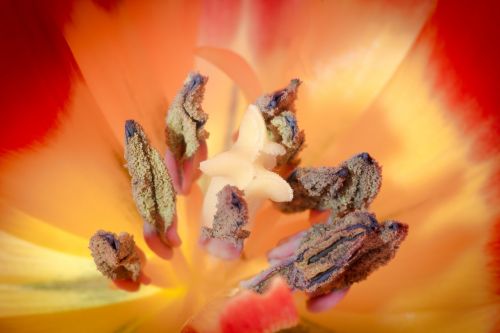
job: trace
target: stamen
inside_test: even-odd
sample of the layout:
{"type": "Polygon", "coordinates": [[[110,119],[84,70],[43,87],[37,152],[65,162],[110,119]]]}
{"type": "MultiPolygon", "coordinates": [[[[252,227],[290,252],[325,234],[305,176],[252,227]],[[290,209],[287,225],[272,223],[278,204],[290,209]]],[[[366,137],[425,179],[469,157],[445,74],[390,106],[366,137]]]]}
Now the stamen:
{"type": "Polygon", "coordinates": [[[332,216],[341,216],[348,212],[353,210],[367,208],[378,194],[382,182],[381,168],[377,161],[365,152],[353,157],[341,165],[349,171],[349,177],[345,185],[331,202],[332,212],[332,216]]]}
{"type": "Polygon", "coordinates": [[[208,115],[203,110],[201,106],[205,88],[208,78],[197,73],[190,73],[186,80],[182,89],[177,95],[170,106],[166,118],[166,141],[169,148],[178,162],[193,157],[200,147],[200,142],[208,138],[209,134],[203,127],[208,119],[208,115]]]}
{"type": "Polygon", "coordinates": [[[132,236],[127,233],[123,232],[118,235],[108,231],[99,230],[90,238],[89,248],[93,257],[98,270],[105,276],[113,280],[129,280],[138,281],[141,270],[141,265],[139,253],[132,236]]]}
{"type": "Polygon", "coordinates": [[[281,175],[285,175],[289,170],[293,170],[300,162],[298,155],[304,146],[305,138],[304,132],[299,129],[295,112],[296,112],[294,104],[297,97],[298,86],[302,83],[297,79],[293,79],[288,86],[271,94],[261,96],[257,99],[256,104],[264,117],[267,129],[272,140],[284,146],[286,152],[277,158],[277,162],[276,169],[281,175]]]}
{"type": "Polygon", "coordinates": [[[276,205],[282,212],[291,213],[301,211],[308,209],[321,210],[331,209],[332,213],[332,218],[340,217],[352,211],[367,208],[376,196],[380,188],[381,182],[381,168],[377,162],[367,153],[362,153],[353,157],[335,168],[322,167],[318,168],[298,168],[291,174],[287,180],[294,192],[294,198],[291,202],[280,203],[276,205]]]}
{"type": "MultiPolygon", "coordinates": [[[[243,192],[234,186],[226,185],[217,195],[217,211],[214,218],[212,228],[206,227],[202,227],[202,232],[200,241],[205,244],[215,239],[224,242],[231,244],[234,248],[233,253],[223,253],[228,257],[233,257],[229,255],[239,256],[243,247],[243,241],[250,235],[249,231],[242,229],[248,222],[248,209],[247,204],[243,196],[243,192]]],[[[222,255],[217,252],[212,254],[219,256],[222,255]]]]}
{"type": "Polygon", "coordinates": [[[259,109],[262,113],[266,122],[271,120],[272,117],[276,116],[285,111],[289,111],[295,114],[295,109],[294,104],[297,97],[297,92],[301,82],[299,79],[292,79],[287,87],[269,94],[264,95],[258,98],[255,104],[256,104],[259,109]]]}
{"type": "MultiPolygon", "coordinates": [[[[273,277],[282,275],[291,288],[301,290],[321,303],[330,304],[337,302],[351,284],[363,280],[377,268],[392,259],[408,232],[408,226],[393,220],[379,224],[374,215],[364,211],[377,195],[381,184],[381,167],[368,153],[360,153],[336,167],[300,168],[298,155],[304,145],[304,132],[299,129],[294,105],[300,80],[295,79],[285,88],[259,98],[254,105],[250,105],[243,117],[236,141],[230,149],[200,163],[206,156],[206,140],[208,133],[204,129],[208,116],[200,107],[208,78],[196,73],[191,73],[171,105],[166,118],[167,164],[175,178],[175,185],[181,194],[188,194],[190,185],[197,177],[194,171],[199,168],[211,178],[204,200],[200,243],[212,254],[224,259],[233,259],[241,257],[244,241],[250,234],[249,228],[252,217],[265,199],[272,199],[283,212],[295,212],[307,209],[332,212],[327,224],[318,224],[292,237],[269,253],[270,267],[254,278],[242,283],[242,287],[264,292],[273,277]]],[[[132,184],[133,199],[144,222],[145,241],[155,253],[166,260],[173,256],[172,247],[182,244],[177,231],[176,196],[171,177],[161,156],[151,145],[141,126],[135,120],[127,120],[125,124],[126,161],[132,184]]],[[[123,232],[119,235],[100,230],[91,238],[89,246],[98,270],[111,279],[133,284],[136,291],[145,277],[141,272],[141,251],[136,247],[132,236],[123,232]]]]}
{"type": "Polygon", "coordinates": [[[325,210],[331,208],[331,198],[335,196],[340,190],[346,180],[348,173],[344,168],[323,167],[317,168],[297,168],[289,177],[287,181],[292,188],[294,193],[292,201],[276,204],[283,212],[290,213],[301,211],[308,209],[325,210]]]}
{"type": "MultiPolygon", "coordinates": [[[[288,201],[292,199],[292,190],[286,181],[277,174],[270,171],[275,165],[276,156],[285,152],[282,145],[269,141],[266,132],[265,122],[260,111],[254,105],[250,105],[243,117],[240,127],[238,139],[228,151],[223,152],[199,164],[203,173],[211,177],[209,185],[205,195],[203,206],[203,221],[206,237],[210,236],[211,229],[215,231],[214,219],[217,213],[217,198],[222,189],[229,185],[234,186],[245,194],[245,200],[248,207],[248,219],[249,221],[265,199],[270,199],[276,202],[288,201]]],[[[223,244],[218,244],[223,246],[217,247],[218,257],[234,257],[234,255],[228,255],[223,251],[231,251],[223,244]]],[[[215,244],[212,242],[205,242],[207,246],[215,244]]],[[[230,225],[224,227],[231,229],[230,225]]]]}
{"type": "Polygon", "coordinates": [[[128,120],[125,125],[126,146],[125,157],[127,164],[127,168],[131,177],[132,189],[133,197],[139,212],[144,221],[152,225],[160,235],[164,234],[172,223],[176,212],[176,197],[171,180],[164,163],[160,155],[150,144],[141,126],[133,120],[128,120]]]}
{"type": "Polygon", "coordinates": [[[298,157],[299,152],[304,148],[305,136],[304,131],[300,131],[297,122],[295,114],[290,111],[285,111],[271,119],[267,124],[267,129],[271,133],[273,141],[281,144],[285,147],[286,153],[277,158],[277,166],[279,167],[287,165],[291,168],[295,167],[300,163],[300,159],[298,157]]]}
{"type": "Polygon", "coordinates": [[[346,288],[356,282],[363,280],[372,272],[392,259],[399,246],[406,236],[409,229],[406,225],[392,221],[379,224],[373,215],[364,211],[356,211],[336,220],[334,224],[318,224],[310,228],[295,251],[294,256],[286,261],[275,264],[252,280],[246,282],[242,286],[261,292],[268,283],[268,279],[277,274],[282,275],[289,283],[291,288],[295,288],[305,292],[310,296],[315,297],[346,288]]]}

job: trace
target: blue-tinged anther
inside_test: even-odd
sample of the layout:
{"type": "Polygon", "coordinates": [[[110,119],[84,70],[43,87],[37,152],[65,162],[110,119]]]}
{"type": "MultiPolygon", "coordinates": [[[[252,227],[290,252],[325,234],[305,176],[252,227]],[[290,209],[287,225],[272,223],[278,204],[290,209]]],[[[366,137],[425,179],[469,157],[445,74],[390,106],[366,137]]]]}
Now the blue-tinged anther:
{"type": "Polygon", "coordinates": [[[379,226],[378,222],[377,221],[373,215],[369,214],[368,213],[369,220],[370,218],[371,228],[374,230],[378,228],[379,226]]]}
{"type": "Polygon", "coordinates": [[[283,91],[278,91],[280,92],[275,93],[272,97],[268,105],[269,108],[275,108],[279,104],[280,100],[284,93],[283,91]]]}
{"type": "Polygon", "coordinates": [[[231,204],[239,211],[241,211],[242,208],[242,204],[239,197],[235,194],[237,193],[232,192],[231,195],[231,204]]]}
{"type": "Polygon", "coordinates": [[[369,154],[365,152],[358,154],[358,157],[362,158],[362,159],[368,163],[372,164],[373,162],[373,160],[369,154]]]}
{"type": "Polygon", "coordinates": [[[401,228],[401,224],[397,222],[391,222],[393,223],[389,224],[388,228],[393,231],[397,231],[401,228]]]}
{"type": "Polygon", "coordinates": [[[289,128],[291,129],[293,139],[296,136],[297,132],[297,123],[296,119],[293,115],[287,114],[286,116],[285,114],[285,119],[289,128]]]}
{"type": "Polygon", "coordinates": [[[203,76],[198,73],[197,73],[190,75],[190,79],[186,86],[187,90],[189,91],[193,90],[199,86],[204,82],[204,80],[203,76]]]}
{"type": "Polygon", "coordinates": [[[128,144],[129,139],[133,137],[138,131],[137,127],[137,123],[133,120],[126,120],[125,125],[125,139],[128,144]]]}
{"type": "Polygon", "coordinates": [[[347,168],[342,168],[336,173],[338,177],[344,178],[348,176],[349,174],[349,172],[347,168]]]}
{"type": "Polygon", "coordinates": [[[110,233],[105,233],[107,234],[102,234],[101,237],[106,240],[107,243],[116,251],[118,251],[120,246],[120,244],[118,240],[110,233]]]}

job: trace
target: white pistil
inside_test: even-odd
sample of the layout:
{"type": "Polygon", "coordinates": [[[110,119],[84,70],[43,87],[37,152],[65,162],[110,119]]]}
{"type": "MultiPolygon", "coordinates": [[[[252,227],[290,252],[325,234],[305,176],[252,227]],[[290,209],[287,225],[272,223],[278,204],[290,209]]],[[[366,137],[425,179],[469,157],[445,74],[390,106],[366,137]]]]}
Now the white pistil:
{"type": "Polygon", "coordinates": [[[276,165],[276,156],[284,154],[285,150],[283,146],[268,139],[266,126],[262,115],[255,105],[250,105],[244,115],[240,125],[238,139],[229,150],[221,153],[201,163],[200,168],[203,173],[211,177],[210,183],[204,198],[203,211],[203,222],[205,226],[211,226],[216,212],[217,199],[216,194],[227,184],[235,186],[244,192],[249,209],[250,219],[265,199],[270,199],[276,202],[285,202],[293,199],[293,191],[287,182],[277,174],[269,170],[276,165]]]}

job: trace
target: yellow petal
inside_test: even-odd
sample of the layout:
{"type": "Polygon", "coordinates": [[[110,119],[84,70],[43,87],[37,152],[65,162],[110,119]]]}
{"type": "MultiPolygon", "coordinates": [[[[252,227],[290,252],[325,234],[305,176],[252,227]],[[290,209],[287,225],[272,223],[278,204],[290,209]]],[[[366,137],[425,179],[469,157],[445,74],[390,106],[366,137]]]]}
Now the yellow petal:
{"type": "MultiPolygon", "coordinates": [[[[13,207],[45,223],[85,239],[90,236],[99,228],[117,231],[127,231],[137,235],[141,235],[142,223],[130,196],[130,180],[124,167],[123,151],[120,144],[113,138],[92,95],[82,82],[73,84],[73,93],[68,113],[61,124],[44,145],[35,146],[21,154],[3,155],[0,165],[0,197],[5,204],[13,207]]],[[[141,248],[147,249],[141,237],[135,238],[141,248]]]]}
{"type": "Polygon", "coordinates": [[[0,264],[2,268],[0,272],[0,317],[51,312],[99,306],[138,298],[153,294],[159,290],[154,287],[146,287],[135,293],[129,293],[110,288],[110,282],[97,271],[92,258],[69,255],[34,245],[0,231],[0,264]]]}
{"type": "Polygon", "coordinates": [[[82,237],[76,235],[64,229],[56,227],[44,221],[22,211],[14,208],[5,204],[0,204],[0,213],[3,222],[1,229],[11,235],[37,245],[50,249],[63,252],[69,254],[85,257],[89,256],[88,244],[88,240],[82,237]]]}
{"type": "MultiPolygon", "coordinates": [[[[177,332],[187,317],[183,312],[183,294],[164,290],[154,294],[105,305],[95,306],[86,308],[54,312],[9,316],[0,318],[0,326],[6,332],[58,332],[70,330],[77,333],[98,332],[122,332],[141,331],[148,332],[164,330],[170,332],[177,332]]],[[[43,299],[38,299],[37,303],[43,307],[43,299]]],[[[24,303],[30,303],[30,298],[28,297],[23,300],[24,303]]],[[[64,305],[64,298],[60,297],[60,303],[64,305]]]]}

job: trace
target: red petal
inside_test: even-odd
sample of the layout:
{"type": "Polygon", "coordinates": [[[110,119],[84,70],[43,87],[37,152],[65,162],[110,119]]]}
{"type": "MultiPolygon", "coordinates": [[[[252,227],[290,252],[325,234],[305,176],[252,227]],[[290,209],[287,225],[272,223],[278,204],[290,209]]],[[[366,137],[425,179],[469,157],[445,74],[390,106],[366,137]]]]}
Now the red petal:
{"type": "Polygon", "coordinates": [[[251,4],[252,15],[251,36],[251,42],[256,53],[260,56],[265,56],[269,54],[276,48],[281,47],[286,48],[293,38],[297,30],[296,25],[298,23],[290,19],[300,17],[301,5],[297,0],[276,0],[274,1],[256,1],[251,4]]]}
{"type": "Polygon", "coordinates": [[[298,314],[293,302],[292,293],[285,282],[277,278],[269,289],[263,296],[251,291],[244,291],[229,301],[222,313],[220,320],[221,331],[225,333],[266,332],[274,332],[283,329],[292,327],[298,324],[298,314]]]}
{"type": "MultiPolygon", "coordinates": [[[[500,6],[497,2],[485,1],[471,2],[447,0],[438,2],[436,11],[422,33],[420,41],[435,40],[432,58],[432,65],[438,67],[437,89],[453,87],[447,91],[455,93],[451,97],[451,103],[457,105],[457,108],[450,108],[462,129],[469,136],[476,137],[473,157],[480,160],[489,159],[500,153],[500,100],[498,96],[498,79],[500,75],[500,45],[497,40],[500,33],[500,6]],[[476,107],[458,107],[458,106],[472,104],[476,107]]],[[[489,246],[489,251],[492,255],[491,266],[494,278],[496,293],[500,295],[500,217],[497,217],[492,230],[489,246]]],[[[500,171],[498,167],[485,192],[494,204],[498,204],[500,197],[500,171]]],[[[500,329],[500,321],[496,328],[500,329]]]]}
{"type": "Polygon", "coordinates": [[[469,104],[472,99],[478,106],[474,108],[457,108],[453,111],[456,116],[460,117],[460,124],[466,133],[478,135],[479,156],[500,152],[500,100],[498,96],[498,79],[500,75],[500,45],[497,40],[500,33],[500,26],[498,22],[500,18],[500,4],[496,2],[486,1],[469,2],[448,0],[439,2],[434,14],[422,32],[421,38],[425,40],[435,38],[432,60],[439,69],[437,84],[437,89],[452,87],[456,94],[452,98],[457,105],[469,104]]]}
{"type": "Polygon", "coordinates": [[[17,1],[2,1],[0,9],[0,44],[2,48],[0,63],[0,69],[1,77],[0,82],[2,118],[2,131],[0,131],[0,151],[16,149],[21,148],[43,138],[50,129],[55,125],[69,98],[72,82],[79,73],[75,61],[63,35],[62,28],[65,23],[69,21],[73,1],[17,1]]]}
{"type": "Polygon", "coordinates": [[[205,0],[202,4],[202,9],[200,21],[200,40],[203,45],[226,47],[231,43],[239,29],[241,17],[242,1],[240,0],[205,0]]]}
{"type": "Polygon", "coordinates": [[[272,284],[268,291],[263,295],[258,294],[252,291],[245,290],[230,298],[224,297],[215,299],[209,303],[197,314],[186,323],[181,332],[186,333],[214,333],[218,332],[229,333],[233,332],[242,333],[250,332],[254,333],[265,332],[275,332],[279,330],[292,327],[298,324],[298,314],[293,301],[292,293],[284,281],[278,278],[272,282],[272,284]]]}

